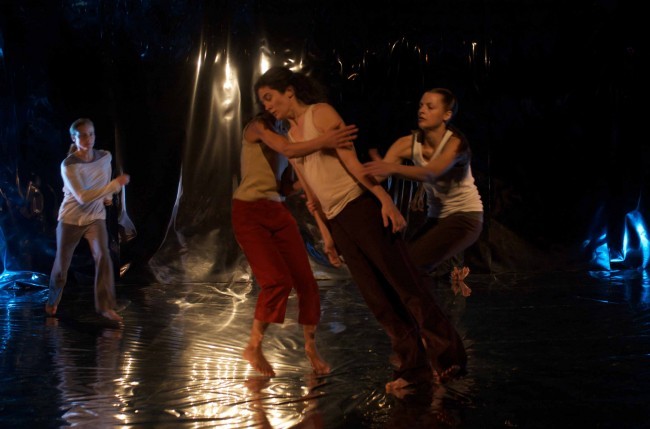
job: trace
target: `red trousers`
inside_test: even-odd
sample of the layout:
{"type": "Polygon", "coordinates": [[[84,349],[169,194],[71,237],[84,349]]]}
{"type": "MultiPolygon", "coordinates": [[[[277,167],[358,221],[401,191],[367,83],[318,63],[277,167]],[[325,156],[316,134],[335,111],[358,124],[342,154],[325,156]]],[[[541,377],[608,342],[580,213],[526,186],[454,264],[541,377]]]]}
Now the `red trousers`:
{"type": "Polygon", "coordinates": [[[261,200],[250,202],[232,199],[232,223],[235,236],[247,259],[256,281],[261,288],[256,305],[255,320],[271,323],[283,323],[285,316],[288,298],[294,287],[296,291],[299,311],[298,322],[304,325],[317,325],[320,319],[320,300],[318,286],[311,269],[306,248],[295,219],[284,203],[267,200],[261,200]]]}

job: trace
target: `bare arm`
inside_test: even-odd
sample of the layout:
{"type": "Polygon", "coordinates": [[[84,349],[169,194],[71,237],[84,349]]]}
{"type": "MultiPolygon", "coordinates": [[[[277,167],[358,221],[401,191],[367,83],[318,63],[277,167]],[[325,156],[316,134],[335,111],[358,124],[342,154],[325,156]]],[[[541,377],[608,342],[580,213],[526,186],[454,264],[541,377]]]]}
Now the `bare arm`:
{"type": "Polygon", "coordinates": [[[352,147],[352,141],[356,139],[356,134],[358,130],[355,125],[344,125],[342,122],[327,132],[316,138],[305,141],[292,143],[285,137],[266,127],[262,121],[258,120],[253,120],[245,129],[245,138],[250,141],[260,141],[264,143],[275,151],[289,158],[304,156],[325,148],[334,149],[340,147],[352,147]]]}
{"type": "Polygon", "coordinates": [[[381,157],[376,149],[371,149],[369,152],[372,161],[368,162],[364,164],[364,174],[374,176],[376,180],[381,181],[394,174],[393,170],[397,165],[410,158],[411,150],[411,145],[410,136],[405,136],[396,140],[391,146],[383,158],[381,157]]]}
{"type": "MultiPolygon", "coordinates": [[[[340,267],[343,263],[341,258],[336,249],[334,240],[328,227],[324,213],[322,212],[320,204],[317,198],[311,189],[304,180],[298,168],[297,169],[294,164],[294,170],[296,173],[300,186],[303,190],[307,199],[307,204],[310,209],[310,212],[314,217],[324,243],[324,249],[330,263],[335,267],[340,267]]],[[[293,166],[294,161],[290,160],[293,166]]]]}
{"type": "Polygon", "coordinates": [[[376,159],[364,164],[364,168],[365,174],[377,177],[386,177],[392,175],[397,175],[407,179],[423,182],[431,182],[451,169],[458,160],[457,153],[457,148],[461,141],[457,138],[453,137],[443,149],[440,155],[434,159],[428,162],[427,166],[404,165],[403,160],[410,159],[411,143],[411,136],[406,136],[397,140],[389,149],[386,155],[383,159],[376,159]]]}

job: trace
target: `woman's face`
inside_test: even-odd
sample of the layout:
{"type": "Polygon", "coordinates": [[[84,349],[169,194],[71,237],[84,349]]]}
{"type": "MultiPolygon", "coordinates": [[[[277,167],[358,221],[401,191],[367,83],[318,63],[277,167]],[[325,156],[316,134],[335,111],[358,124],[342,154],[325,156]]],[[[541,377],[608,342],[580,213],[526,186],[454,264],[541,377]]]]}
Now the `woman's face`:
{"type": "Polygon", "coordinates": [[[291,99],[289,95],[292,92],[288,90],[283,93],[265,86],[258,89],[258,98],[263,105],[265,110],[271,114],[277,119],[287,119],[290,111],[290,105],[291,99]]]}
{"type": "Polygon", "coordinates": [[[425,92],[421,98],[418,113],[418,125],[421,129],[434,128],[439,126],[451,117],[452,112],[447,109],[443,102],[443,98],[441,94],[425,92]]]}
{"type": "Polygon", "coordinates": [[[94,145],[95,141],[95,131],[93,126],[88,124],[81,124],[77,129],[72,135],[72,140],[76,146],[77,150],[84,151],[88,151],[92,149],[94,145]]]}

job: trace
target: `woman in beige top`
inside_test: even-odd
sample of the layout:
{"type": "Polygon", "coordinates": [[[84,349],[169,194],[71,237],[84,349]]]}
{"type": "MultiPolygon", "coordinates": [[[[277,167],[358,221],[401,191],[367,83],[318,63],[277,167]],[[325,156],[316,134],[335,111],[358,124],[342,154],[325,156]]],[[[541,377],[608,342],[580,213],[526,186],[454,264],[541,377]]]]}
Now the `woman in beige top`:
{"type": "MultiPolygon", "coordinates": [[[[293,288],[297,291],[299,313],[298,321],[303,327],[306,354],[316,374],[327,374],[331,368],[319,355],[315,340],[316,327],[320,319],[320,303],[318,287],[309,263],[307,251],[296,221],[284,203],[278,189],[278,153],[290,158],[310,153],[325,147],[331,148],[351,146],[351,142],[356,136],[356,126],[346,126],[309,141],[291,145],[286,138],[272,131],[274,120],[267,114],[260,114],[247,124],[244,130],[241,153],[241,181],[233,196],[232,205],[232,224],[236,239],[246,256],[256,281],[260,287],[250,338],[242,356],[258,371],[265,376],[275,376],[275,371],[263,353],[262,342],[266,331],[271,323],[283,323],[289,295],[293,288]]],[[[338,256],[332,252],[333,242],[328,230],[321,227],[321,233],[328,249],[329,260],[335,263],[338,256]]]]}

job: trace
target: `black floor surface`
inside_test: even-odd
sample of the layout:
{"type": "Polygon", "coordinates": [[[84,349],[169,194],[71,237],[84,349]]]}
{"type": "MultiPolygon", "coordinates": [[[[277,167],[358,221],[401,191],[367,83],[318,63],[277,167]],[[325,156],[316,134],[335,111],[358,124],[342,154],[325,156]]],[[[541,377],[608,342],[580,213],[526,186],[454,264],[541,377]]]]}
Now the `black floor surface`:
{"type": "Polygon", "coordinates": [[[351,280],[320,280],[323,317],[317,334],[321,354],[333,367],[331,375],[315,378],[304,355],[301,329],[295,319],[295,296],[291,300],[284,325],[270,327],[265,344],[266,355],[275,366],[277,376],[267,380],[256,375],[240,356],[248,336],[258,288],[249,282],[228,284],[181,284],[117,285],[125,325],[113,326],[93,313],[92,286],[67,287],[56,318],[46,318],[43,309],[47,291],[28,282],[5,282],[0,291],[1,406],[0,428],[116,427],[123,428],[497,428],[650,428],[650,283],[647,272],[598,272],[492,276],[471,274],[467,281],[472,295],[455,294],[446,281],[434,281],[430,288],[461,334],[469,354],[469,374],[463,378],[400,398],[384,392],[391,375],[389,342],[363,302],[351,280]]]}

